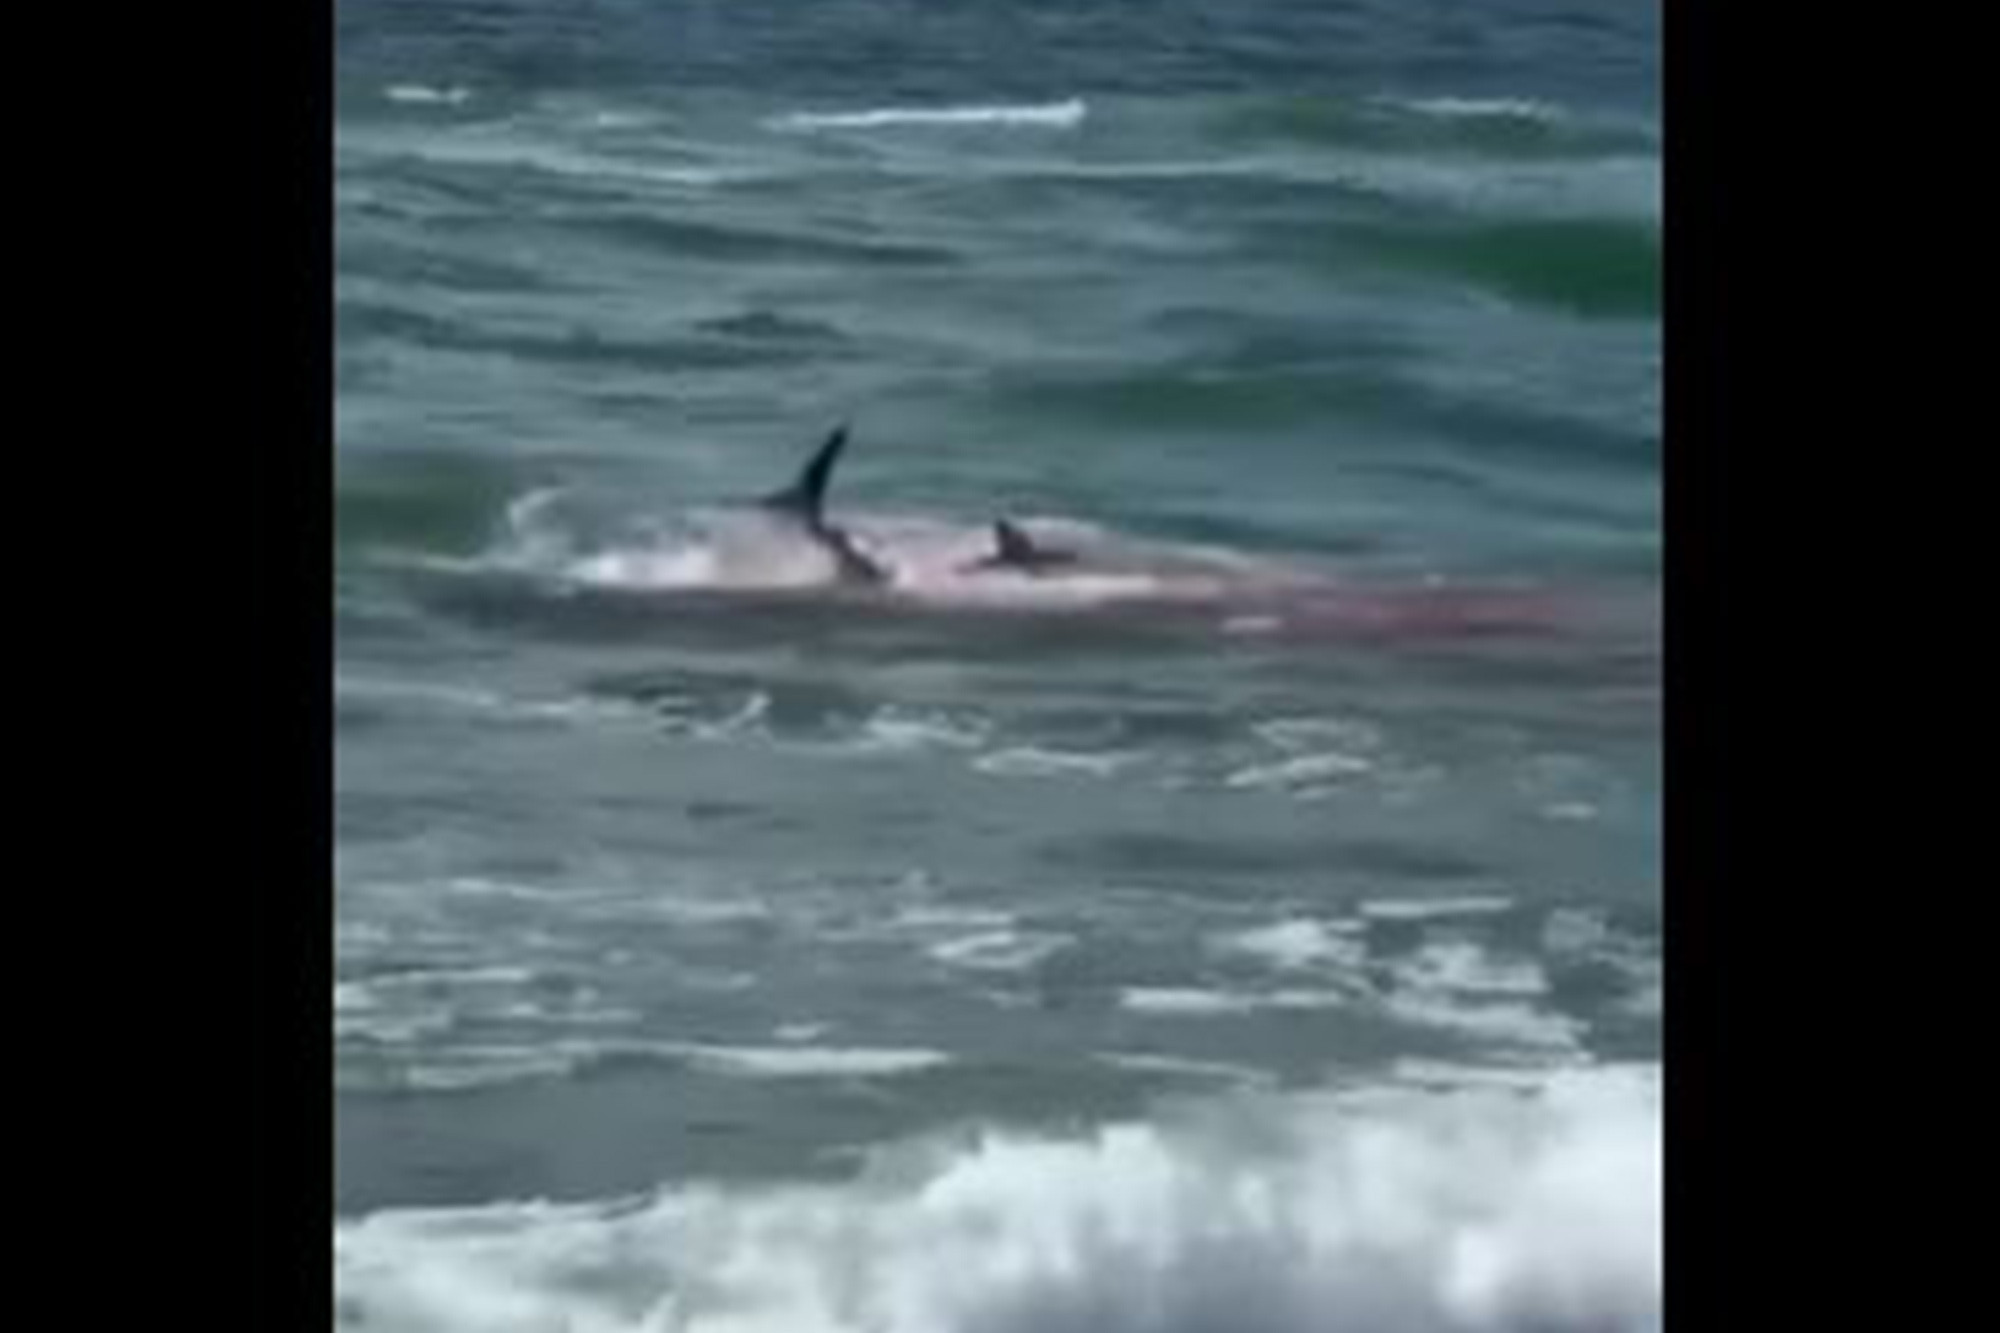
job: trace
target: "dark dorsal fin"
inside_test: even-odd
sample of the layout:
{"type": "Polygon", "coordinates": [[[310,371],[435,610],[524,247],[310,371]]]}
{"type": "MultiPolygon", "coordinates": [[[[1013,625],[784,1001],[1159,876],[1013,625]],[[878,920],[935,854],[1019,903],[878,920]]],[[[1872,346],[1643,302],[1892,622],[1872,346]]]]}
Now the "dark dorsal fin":
{"type": "Polygon", "coordinates": [[[1052,567],[1070,565],[1078,559],[1076,552],[1050,548],[1040,545],[1015,523],[1003,517],[994,520],[992,528],[996,548],[991,555],[978,562],[978,567],[1008,569],[1037,573],[1052,567]]]}
{"type": "Polygon", "coordinates": [[[962,567],[971,570],[1010,570],[1036,575],[1051,567],[1073,564],[1078,558],[1075,552],[1051,549],[1037,544],[1025,530],[1007,518],[1000,517],[990,524],[995,546],[992,552],[962,567]]]}
{"type": "Polygon", "coordinates": [[[995,562],[1005,565],[1033,565],[1041,553],[1027,534],[1006,518],[995,519],[993,526],[996,549],[995,562]]]}
{"type": "Polygon", "coordinates": [[[764,498],[762,502],[766,507],[795,515],[810,525],[817,526],[821,522],[825,497],[832,472],[848,440],[848,428],[844,423],[831,433],[789,486],[764,498]]]}

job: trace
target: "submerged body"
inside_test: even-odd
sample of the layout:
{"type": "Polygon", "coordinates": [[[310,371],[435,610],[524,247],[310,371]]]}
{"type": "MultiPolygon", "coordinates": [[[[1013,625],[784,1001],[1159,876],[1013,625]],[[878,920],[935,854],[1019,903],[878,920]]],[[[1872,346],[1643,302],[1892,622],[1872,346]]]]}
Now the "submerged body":
{"type": "Polygon", "coordinates": [[[1546,631],[1562,627],[1569,611],[1547,592],[1429,582],[1395,587],[1362,586],[1307,563],[1273,559],[1216,546],[1146,540],[1075,519],[1046,516],[967,522],[942,517],[860,511],[835,515],[829,501],[831,480],[849,439],[844,426],[826,438],[790,484],[753,505],[699,509],[679,515],[671,535],[644,543],[568,555],[555,572],[567,583],[608,591],[710,599],[813,598],[859,609],[1205,620],[1225,632],[1440,635],[1546,631]]]}

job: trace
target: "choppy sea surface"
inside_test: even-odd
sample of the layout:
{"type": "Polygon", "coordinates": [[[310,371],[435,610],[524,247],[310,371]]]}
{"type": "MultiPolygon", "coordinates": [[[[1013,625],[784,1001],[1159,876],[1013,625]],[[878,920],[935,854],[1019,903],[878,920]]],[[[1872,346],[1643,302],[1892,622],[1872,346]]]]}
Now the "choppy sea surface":
{"type": "Polygon", "coordinates": [[[1659,179],[1656,9],[1622,0],[1453,3],[776,0],[339,0],[337,7],[335,1323],[348,1330],[1006,1331],[1651,1330],[1660,1326],[1659,179]],[[830,511],[885,548],[977,553],[998,513],[1184,590],[1178,559],[1205,562],[1192,602],[1053,578],[889,591],[825,587],[791,532],[729,526],[842,420],[853,425],[830,511]]]}

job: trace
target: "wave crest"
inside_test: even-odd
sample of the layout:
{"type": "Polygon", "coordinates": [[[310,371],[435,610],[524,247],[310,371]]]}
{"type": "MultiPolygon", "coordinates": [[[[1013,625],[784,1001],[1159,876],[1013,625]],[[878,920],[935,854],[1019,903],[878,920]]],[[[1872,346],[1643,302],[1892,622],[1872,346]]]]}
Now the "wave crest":
{"type": "Polygon", "coordinates": [[[843,1185],[680,1189],[626,1203],[381,1213],[335,1229],[337,1326],[379,1333],[568,1329],[575,1333],[850,1333],[1289,1333],[1349,1327],[1388,1333],[1648,1333],[1661,1327],[1660,1126],[1656,1069],[1574,1071],[1526,1094],[1493,1088],[1301,1099],[1175,1125],[1120,1125],[1079,1141],[990,1136],[967,1147],[884,1159],[860,1179],[843,1185]]]}

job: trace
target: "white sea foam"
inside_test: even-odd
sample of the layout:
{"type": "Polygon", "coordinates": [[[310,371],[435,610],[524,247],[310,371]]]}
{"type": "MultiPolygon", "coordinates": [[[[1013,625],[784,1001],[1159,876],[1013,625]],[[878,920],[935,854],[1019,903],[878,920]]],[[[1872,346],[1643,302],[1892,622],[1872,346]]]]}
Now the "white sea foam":
{"type": "Polygon", "coordinates": [[[874,752],[905,753],[942,749],[966,749],[980,745],[991,729],[978,719],[889,707],[884,707],[871,714],[863,725],[858,744],[861,749],[874,752]]]}
{"type": "MultiPolygon", "coordinates": [[[[559,1046],[541,1047],[493,1045],[455,1048],[446,1053],[399,1067],[391,1075],[370,1081],[422,1092],[466,1092],[516,1084],[557,1080],[572,1076],[580,1063],[575,1053],[559,1046]]],[[[335,1086],[345,1086],[352,1081],[337,1074],[335,1086]]]]}
{"type": "Polygon", "coordinates": [[[518,695],[474,685],[345,674],[338,674],[335,681],[335,702],[360,701],[378,705],[488,716],[511,723],[603,724],[626,723],[647,717],[644,711],[624,702],[599,698],[559,695],[544,696],[518,695]]]}
{"type": "Polygon", "coordinates": [[[966,905],[925,904],[898,909],[889,923],[897,929],[923,931],[945,928],[1005,928],[1015,920],[1012,914],[1001,909],[966,905]]]}
{"type": "Polygon", "coordinates": [[[1231,1083],[1268,1083],[1271,1077],[1262,1071],[1242,1065],[1141,1052],[1114,1052],[1105,1053],[1098,1057],[1105,1064],[1134,1071],[1231,1083]]]}
{"type": "Polygon", "coordinates": [[[1529,99],[1497,98],[1432,97],[1403,100],[1390,103],[1404,110],[1444,119],[1524,119],[1547,123],[1565,119],[1565,113],[1554,105],[1529,99]]]}
{"type": "Polygon", "coordinates": [[[1120,1005],[1133,1012],[1172,1016],[1209,1016],[1245,1014],[1271,1010],[1325,1009],[1339,1007],[1350,1002],[1346,994],[1337,990],[1293,988],[1248,992],[1225,992],[1195,987],[1129,987],[1120,993],[1120,1005]]]}
{"type": "Polygon", "coordinates": [[[886,107],[847,112],[799,112],[782,115],[769,122],[774,128],[797,131],[859,130],[914,127],[1011,127],[1041,129],[1072,129],[1082,124],[1088,115],[1088,105],[1079,98],[1050,103],[920,107],[886,107]]]}
{"type": "MultiPolygon", "coordinates": [[[[923,1048],[818,1046],[807,1044],[803,1029],[794,1026],[773,1045],[744,1045],[580,1036],[531,1043],[461,1042],[439,1045],[386,1070],[359,1064],[361,1053],[349,1052],[351,1067],[337,1074],[337,1085],[390,1085],[431,1091],[462,1091],[523,1083],[566,1080],[617,1063],[694,1069],[708,1074],[747,1079],[864,1079],[889,1078],[947,1065],[951,1058],[943,1052],[923,1048]]],[[[404,1034],[403,1041],[435,1036],[443,1025],[404,1034]]],[[[348,1020],[356,1027],[384,1022],[364,1015],[348,1020]]]]}
{"type": "Polygon", "coordinates": [[[468,88],[456,85],[440,87],[417,84],[401,84],[388,87],[384,93],[389,101],[403,104],[456,106],[464,104],[472,98],[473,94],[468,88]]]}
{"type": "Polygon", "coordinates": [[[1510,899],[1496,896],[1465,896],[1455,897],[1373,900],[1361,904],[1360,911],[1364,917],[1375,920],[1420,921],[1489,915],[1507,911],[1515,905],[1510,899]]]}
{"type": "Polygon", "coordinates": [[[1318,785],[1368,772],[1373,766],[1372,762],[1361,756],[1337,752],[1296,755],[1277,762],[1247,766],[1230,773],[1224,782],[1227,787],[1242,790],[1309,790],[1318,785]]]}
{"type": "Polygon", "coordinates": [[[1254,956],[1280,969],[1295,970],[1328,965],[1351,965],[1361,962],[1366,950],[1353,936],[1350,923],[1329,923],[1307,919],[1290,919],[1265,926],[1241,931],[1219,938],[1216,942],[1221,949],[1254,956]]]}
{"type": "Polygon", "coordinates": [[[1120,992],[1120,1006],[1135,1012],[1162,1015],[1202,1016],[1253,1012],[1257,1006],[1254,997],[1194,987],[1129,987],[1120,992]]]}
{"type": "Polygon", "coordinates": [[[1110,776],[1131,765],[1140,756],[1127,752],[1083,752],[1058,750],[1034,746],[1018,746],[983,754],[973,764],[978,771],[992,775],[1014,777],[1110,776]]]}
{"type": "Polygon", "coordinates": [[[1559,1056],[1576,1051],[1579,1033],[1576,1021],[1531,1004],[1515,1002],[1473,1001],[1444,992],[1411,991],[1397,994],[1386,1001],[1386,1010],[1399,1020],[1417,1026],[1453,1031],[1499,1046],[1512,1046],[1559,1056]]]}
{"type": "Polygon", "coordinates": [[[509,1204],[462,1210],[384,1212],[335,1226],[335,1327],[355,1333],[971,1333],[1298,1333],[1339,1328],[1408,1333],[1656,1333],[1662,1319],[1661,1130],[1657,1073],[1600,1069],[1561,1075],[1534,1089],[1482,1088],[1264,1100],[1254,1112],[1115,1126],[1078,1140],[990,1136],[956,1150],[894,1154],[845,1184],[670,1188],[650,1197],[579,1205],[509,1204]]]}
{"type": "Polygon", "coordinates": [[[1576,1021],[1545,1006],[1548,982],[1539,960],[1498,954],[1468,939],[1432,940],[1394,964],[1391,985],[1382,997],[1385,1010],[1401,1022],[1455,1031],[1498,1044],[1561,1055],[1576,1052],[1580,1031],[1576,1021]]]}
{"type": "Polygon", "coordinates": [[[921,1071],[950,1063],[950,1056],[931,1049],[838,1047],[794,1045],[774,1046],[736,1046],[681,1043],[664,1048],[679,1052],[698,1065],[745,1076],[777,1078],[880,1077],[921,1071]]]}
{"type": "Polygon", "coordinates": [[[1398,968],[1402,982],[1425,988],[1517,997],[1537,997],[1547,994],[1548,982],[1540,964],[1531,958],[1501,957],[1469,940],[1443,940],[1426,944],[1398,968]]]}
{"type": "Polygon", "coordinates": [[[998,929],[943,940],[931,946],[927,952],[932,958],[947,965],[984,971],[1011,972],[1024,970],[1047,958],[1069,942],[1069,937],[1053,933],[1021,932],[1011,929],[998,929]]]}

